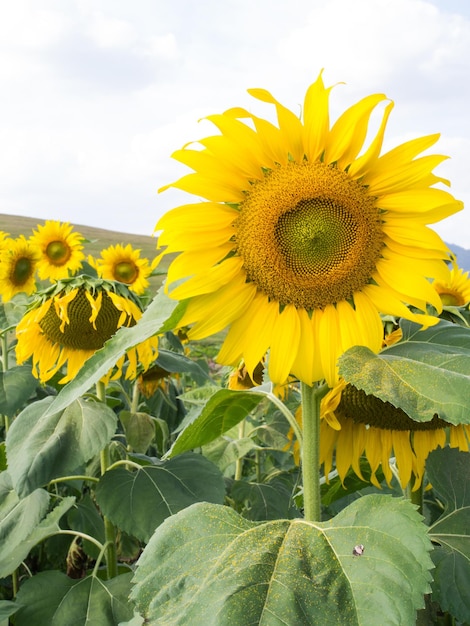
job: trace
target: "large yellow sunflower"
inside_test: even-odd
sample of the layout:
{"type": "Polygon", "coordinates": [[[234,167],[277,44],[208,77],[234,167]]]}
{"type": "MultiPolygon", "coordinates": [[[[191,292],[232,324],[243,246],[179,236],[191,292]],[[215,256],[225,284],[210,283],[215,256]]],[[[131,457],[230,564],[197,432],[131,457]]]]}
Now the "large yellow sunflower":
{"type": "Polygon", "coordinates": [[[42,256],[38,266],[38,274],[40,279],[58,280],[74,274],[82,267],[81,261],[85,258],[83,251],[83,237],[79,233],[73,232],[73,227],[68,223],[62,223],[58,221],[47,220],[44,225],[39,225],[30,238],[32,242],[40,248],[42,256]]]}
{"type": "Polygon", "coordinates": [[[380,486],[375,475],[380,466],[389,485],[393,476],[389,460],[394,457],[401,487],[405,488],[414,478],[413,489],[418,489],[421,485],[425,469],[425,461],[431,451],[446,444],[464,451],[469,451],[470,426],[461,424],[456,427],[442,420],[436,415],[430,422],[417,422],[408,417],[406,413],[390,404],[341,381],[325,397],[322,402],[322,416],[320,437],[321,461],[324,465],[325,476],[333,469],[333,458],[340,477],[343,481],[350,467],[361,479],[360,459],[362,455],[366,456],[372,470],[371,483],[380,486]]]}
{"type": "Polygon", "coordinates": [[[437,141],[438,134],[412,140],[380,156],[386,124],[393,105],[382,93],[368,96],[346,110],[330,128],[329,93],[320,75],[306,92],[302,121],[263,89],[251,89],[250,95],[275,107],[279,126],[238,108],[207,117],[221,133],[199,141],[200,149],[183,148],[172,156],[195,170],[170,185],[207,200],[177,207],[162,217],[156,226],[165,253],[180,253],[169,267],[167,287],[172,298],[190,300],[181,325],[193,325],[188,337],[196,340],[230,327],[218,358],[222,363],[234,366],[243,359],[250,375],[269,349],[268,373],[274,382],[285,382],[290,372],[308,385],[325,378],[330,387],[337,381],[337,357],[352,345],[365,345],[377,353],[382,345],[383,328],[379,312],[404,317],[426,325],[434,322],[424,313],[429,302],[440,312],[442,302],[427,278],[447,280],[449,270],[444,261],[450,253],[441,238],[426,226],[460,210],[463,205],[449,193],[432,185],[446,182],[431,172],[446,157],[439,155],[417,156],[437,141]],[[372,111],[385,102],[378,131],[367,148],[363,148],[372,111]],[[412,305],[424,314],[412,314],[406,305],[412,305]]]}
{"type": "Polygon", "coordinates": [[[15,294],[25,292],[28,296],[36,289],[35,274],[40,257],[40,251],[22,235],[16,239],[4,238],[0,248],[0,294],[5,302],[11,299],[15,294]]]}
{"type": "Polygon", "coordinates": [[[465,272],[454,263],[449,277],[447,281],[434,280],[433,285],[440,297],[444,307],[456,307],[464,306],[470,302],[470,282],[469,273],[465,272]]]}
{"type": "Polygon", "coordinates": [[[101,251],[101,259],[89,259],[90,263],[97,271],[99,276],[107,280],[112,280],[124,283],[133,291],[139,295],[143,294],[149,285],[148,277],[152,273],[152,268],[147,258],[140,258],[140,250],[132,248],[130,244],[123,246],[119,244],[115,246],[112,245],[101,251]]]}
{"type": "MultiPolygon", "coordinates": [[[[31,357],[33,361],[33,374],[42,382],[46,382],[63,366],[67,363],[67,374],[58,382],[62,384],[72,380],[85,361],[91,356],[122,326],[134,326],[143,313],[137,301],[125,286],[86,276],[80,276],[62,280],[40,294],[33,306],[23,317],[16,329],[17,339],[16,353],[18,365],[31,357]]],[[[139,372],[149,367],[157,355],[157,338],[152,338],[127,351],[128,366],[126,372],[126,378],[135,378],[139,372]]],[[[125,355],[117,362],[117,370],[113,377],[121,376],[125,355]]]]}

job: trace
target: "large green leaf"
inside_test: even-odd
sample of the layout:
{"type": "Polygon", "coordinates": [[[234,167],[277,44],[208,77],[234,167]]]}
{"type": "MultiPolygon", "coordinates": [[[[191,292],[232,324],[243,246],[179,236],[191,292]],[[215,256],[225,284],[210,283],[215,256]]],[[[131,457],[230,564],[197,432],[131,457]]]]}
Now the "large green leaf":
{"type": "Polygon", "coordinates": [[[9,551],[13,548],[19,545],[27,538],[37,525],[45,516],[49,505],[49,495],[44,489],[37,489],[24,499],[20,499],[13,488],[10,475],[6,472],[0,473],[0,564],[5,560],[5,551],[9,551]]]}
{"type": "Polygon", "coordinates": [[[22,498],[38,487],[46,484],[51,480],[71,473],[101,450],[111,439],[116,429],[117,419],[115,414],[106,404],[92,400],[78,399],[64,410],[54,413],[47,411],[53,403],[50,397],[27,406],[13,423],[7,434],[6,442],[8,465],[15,489],[22,498]]]}
{"type": "Polygon", "coordinates": [[[248,519],[256,521],[298,517],[298,511],[293,505],[293,489],[294,485],[290,484],[281,477],[276,477],[266,483],[259,483],[244,481],[234,481],[230,490],[230,497],[237,503],[243,504],[243,516],[248,519]]]}
{"type": "Polygon", "coordinates": [[[26,402],[39,383],[32,374],[30,365],[19,366],[14,367],[4,372],[0,372],[0,414],[4,414],[12,418],[19,409],[23,408],[26,402]]]}
{"type": "Polygon", "coordinates": [[[431,539],[438,544],[431,555],[436,566],[434,574],[433,591],[433,598],[438,601],[441,607],[463,622],[470,623],[470,491],[470,454],[447,447],[431,452],[426,463],[426,469],[433,488],[445,506],[443,514],[430,528],[431,539]]]}
{"type": "Polygon", "coordinates": [[[76,581],[57,571],[49,571],[40,573],[26,581],[21,587],[17,596],[17,601],[21,605],[15,617],[15,626],[86,626],[117,626],[120,622],[129,620],[134,616],[133,608],[127,600],[130,588],[130,573],[121,575],[108,581],[103,581],[94,575],[76,581]]]}
{"type": "Polygon", "coordinates": [[[130,348],[154,335],[173,329],[181,317],[185,309],[185,303],[178,303],[165,295],[163,288],[161,288],[144,313],[142,317],[134,327],[122,327],[111,339],[106,342],[105,346],[88,359],[74,379],[63,388],[49,408],[48,414],[59,412],[85,393],[94,384],[102,378],[115,364],[120,357],[130,348]]]}
{"type": "Polygon", "coordinates": [[[33,547],[45,539],[59,532],[60,531],[59,520],[73,505],[76,500],[72,497],[68,497],[61,500],[57,506],[18,544],[11,542],[1,543],[0,574],[0,578],[7,576],[15,570],[27,556],[33,547]]]}
{"type": "MultiPolygon", "coordinates": [[[[81,500],[70,510],[67,516],[67,520],[71,529],[87,534],[93,537],[103,544],[106,540],[105,535],[104,522],[102,517],[99,513],[95,504],[89,494],[85,494],[81,500]]],[[[83,540],[83,549],[85,553],[94,559],[98,559],[99,550],[96,545],[87,540],[83,540]]]]}
{"type": "Polygon", "coordinates": [[[415,421],[423,422],[431,420],[435,414],[451,424],[470,424],[470,395],[468,391],[470,384],[470,329],[444,321],[427,330],[420,330],[420,326],[404,321],[402,325],[404,335],[403,340],[376,355],[366,347],[360,346],[353,347],[341,356],[339,362],[339,371],[346,381],[360,389],[400,408],[415,421]]]}
{"type": "Polygon", "coordinates": [[[247,521],[228,507],[205,504],[197,504],[170,518],[158,528],[139,560],[134,581],[136,585],[130,597],[150,625],[165,624],[169,626],[218,626],[222,624],[277,626],[345,625],[352,626],[402,625],[415,623],[415,611],[423,606],[423,595],[429,591],[431,561],[428,551],[432,547],[420,516],[408,501],[375,494],[359,499],[328,523],[314,523],[299,519],[259,523],[247,521]],[[352,553],[359,544],[365,548],[361,557],[352,553]]]}
{"type": "Polygon", "coordinates": [[[181,453],[204,445],[209,443],[229,430],[249,415],[263,399],[265,395],[250,391],[246,392],[226,389],[217,389],[202,407],[198,407],[193,416],[193,420],[183,430],[167,454],[168,458],[181,453]]]}
{"type": "Polygon", "coordinates": [[[159,462],[153,466],[146,466],[137,471],[131,472],[119,467],[104,474],[100,481],[96,490],[96,498],[102,512],[118,527],[141,540],[147,542],[157,526],[170,516],[196,502],[203,501],[222,504],[225,493],[225,487],[222,475],[216,466],[200,455],[191,452],[163,462],[159,462]]]}

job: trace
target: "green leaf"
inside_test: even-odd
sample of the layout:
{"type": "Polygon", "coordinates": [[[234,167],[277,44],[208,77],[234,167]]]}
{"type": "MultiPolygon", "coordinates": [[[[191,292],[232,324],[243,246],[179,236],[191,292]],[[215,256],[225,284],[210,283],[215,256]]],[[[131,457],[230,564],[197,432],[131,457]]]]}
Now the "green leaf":
{"type": "Polygon", "coordinates": [[[130,588],[131,573],[120,575],[108,581],[103,581],[93,575],[79,580],[72,580],[59,571],[45,571],[27,580],[21,587],[17,596],[18,602],[22,604],[15,617],[15,626],[79,626],[116,625],[120,622],[130,620],[134,614],[133,608],[127,600],[130,588]]]}
{"type": "Polygon", "coordinates": [[[201,368],[199,364],[194,361],[183,354],[161,349],[159,352],[156,362],[160,367],[170,373],[188,373],[195,377],[202,379],[210,380],[206,372],[201,368]]]}
{"type": "Polygon", "coordinates": [[[436,413],[442,419],[452,424],[470,424],[470,395],[468,391],[470,383],[470,329],[444,321],[427,330],[421,330],[418,325],[403,321],[402,326],[404,335],[402,341],[384,350],[378,356],[364,346],[353,347],[341,356],[339,362],[339,370],[344,379],[356,387],[385,401],[402,410],[412,419],[419,422],[430,421],[436,413]]]}
{"type": "Polygon", "coordinates": [[[359,499],[329,522],[315,523],[299,519],[257,523],[246,520],[227,507],[204,504],[197,504],[168,519],[155,533],[138,562],[131,598],[150,625],[163,624],[201,626],[216,626],[223,624],[275,626],[348,625],[372,626],[414,624],[416,610],[424,605],[423,595],[429,591],[431,560],[428,553],[431,545],[420,516],[408,501],[377,495],[359,499]],[[358,543],[364,546],[363,556],[353,556],[353,550],[358,543]]]}
{"type": "Polygon", "coordinates": [[[44,489],[37,489],[24,499],[20,499],[14,490],[10,475],[4,471],[0,476],[0,563],[5,562],[5,555],[13,548],[21,544],[32,532],[38,524],[46,515],[49,503],[49,495],[44,489]]]}
{"type": "Polygon", "coordinates": [[[30,365],[19,366],[14,367],[4,372],[0,372],[0,414],[4,414],[12,418],[19,409],[23,408],[26,402],[36,388],[38,382],[32,374],[30,365]]]}
{"type": "Polygon", "coordinates": [[[298,510],[293,506],[292,489],[292,485],[288,486],[284,480],[275,478],[266,483],[259,483],[240,481],[234,481],[230,491],[230,496],[237,502],[243,503],[244,507],[243,516],[253,521],[298,517],[298,510]]]}
{"type": "Polygon", "coordinates": [[[76,500],[72,497],[67,497],[62,500],[32,531],[20,544],[6,543],[2,543],[1,547],[0,570],[0,578],[7,576],[13,572],[25,559],[33,547],[50,536],[56,534],[60,531],[59,520],[73,505],[76,500]]]}
{"type": "Polygon", "coordinates": [[[239,459],[242,458],[254,449],[258,447],[251,438],[247,437],[239,439],[231,439],[227,436],[223,436],[204,446],[202,450],[203,455],[212,462],[223,472],[224,472],[239,459]]]}
{"type": "Polygon", "coordinates": [[[433,585],[433,597],[440,605],[442,609],[449,612],[459,620],[466,623],[470,622],[470,597],[468,591],[470,587],[470,511],[470,454],[447,447],[432,452],[426,462],[427,473],[434,490],[445,505],[445,509],[442,515],[429,529],[431,539],[438,544],[431,555],[436,566],[433,585]]]}
{"type": "MultiPolygon", "coordinates": [[[[93,537],[103,544],[106,540],[103,520],[90,496],[86,493],[81,500],[70,510],[67,519],[71,529],[85,533],[93,537]]],[[[94,559],[98,558],[99,552],[98,547],[89,541],[83,540],[83,548],[85,553],[94,559]]]]}
{"type": "Polygon", "coordinates": [[[90,387],[101,379],[115,364],[120,357],[130,348],[146,340],[152,336],[173,329],[183,314],[186,307],[186,303],[178,303],[166,296],[162,287],[150,304],[136,325],[132,327],[121,327],[112,338],[105,343],[104,347],[87,360],[74,379],[62,389],[48,410],[48,414],[59,412],[85,393],[90,387]]]}
{"type": "Polygon", "coordinates": [[[205,501],[216,503],[223,502],[225,491],[223,478],[219,470],[209,461],[200,455],[189,453],[130,473],[121,467],[106,472],[100,481],[96,490],[96,498],[102,512],[118,527],[141,540],[147,542],[157,526],[168,517],[196,502],[205,501]]]}
{"type": "Polygon", "coordinates": [[[174,443],[166,456],[171,457],[181,453],[204,445],[209,443],[229,430],[250,414],[263,399],[264,395],[253,392],[236,391],[227,389],[217,389],[207,401],[203,407],[194,412],[196,416],[190,424],[186,426],[174,443]]]}
{"type": "MultiPolygon", "coordinates": [[[[10,601],[4,600],[0,600],[0,620],[6,620],[17,611],[19,607],[18,603],[10,601]]],[[[8,624],[8,620],[6,623],[8,624]]]]}
{"type": "Polygon", "coordinates": [[[136,452],[145,453],[155,436],[155,423],[153,418],[146,413],[142,412],[121,411],[119,417],[125,433],[127,442],[131,449],[136,452]]]}
{"type": "Polygon", "coordinates": [[[56,413],[50,413],[51,397],[28,406],[18,415],[8,432],[6,440],[8,467],[13,480],[13,484],[20,497],[24,497],[38,487],[46,484],[51,480],[71,473],[99,452],[110,440],[116,431],[117,419],[115,414],[106,404],[92,400],[78,399],[65,409],[56,413]]]}

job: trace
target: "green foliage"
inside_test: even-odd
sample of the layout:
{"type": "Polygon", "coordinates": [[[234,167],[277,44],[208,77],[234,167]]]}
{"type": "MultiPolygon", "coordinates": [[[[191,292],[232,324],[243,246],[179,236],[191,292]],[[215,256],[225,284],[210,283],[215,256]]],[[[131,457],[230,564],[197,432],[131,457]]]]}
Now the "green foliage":
{"type": "Polygon", "coordinates": [[[468,593],[470,586],[470,459],[468,453],[462,453],[455,449],[446,448],[431,452],[427,465],[428,475],[437,497],[445,505],[442,514],[431,526],[429,530],[431,539],[436,545],[432,555],[436,568],[434,572],[433,597],[444,610],[448,611],[464,623],[470,623],[470,597],[468,593]]]}
{"type": "Polygon", "coordinates": [[[208,444],[240,422],[249,415],[263,399],[262,395],[252,392],[235,391],[227,389],[214,389],[213,393],[199,412],[192,415],[192,422],[183,430],[167,455],[173,456],[188,450],[208,444]]]}
{"type": "Polygon", "coordinates": [[[423,422],[431,420],[435,414],[451,424],[470,424],[470,395],[468,391],[470,383],[470,328],[457,325],[444,321],[433,327],[422,331],[418,325],[403,320],[403,340],[376,355],[367,348],[359,346],[351,348],[340,359],[340,373],[349,382],[360,389],[400,408],[410,417],[416,421],[423,422]]]}
{"type": "Polygon", "coordinates": [[[412,624],[416,609],[423,607],[423,594],[429,591],[431,560],[429,556],[430,542],[414,508],[406,501],[378,496],[368,496],[359,500],[333,520],[325,523],[310,523],[300,519],[254,523],[246,520],[229,508],[206,504],[195,505],[170,518],[157,530],[144,551],[137,567],[132,597],[149,624],[191,624],[195,626],[228,624],[293,625],[325,624],[376,626],[378,614],[382,624],[412,624]],[[353,553],[356,544],[364,545],[364,555],[356,557],[353,553]]]}
{"type": "Polygon", "coordinates": [[[25,496],[38,487],[45,485],[51,480],[73,472],[99,452],[110,440],[116,429],[117,420],[113,411],[104,404],[88,399],[77,399],[62,411],[51,414],[48,410],[53,402],[50,397],[27,406],[14,422],[8,433],[6,443],[8,465],[15,489],[20,496],[25,496]]]}
{"type": "Polygon", "coordinates": [[[15,618],[16,626],[63,626],[84,625],[88,626],[103,625],[113,625],[131,619],[133,615],[133,611],[127,600],[130,589],[130,583],[131,573],[123,574],[108,581],[103,581],[94,575],[78,580],[73,580],[61,572],[56,571],[42,572],[25,582],[18,594],[18,602],[20,606],[15,618]]]}
{"type": "Polygon", "coordinates": [[[157,526],[170,516],[196,502],[203,501],[218,503],[223,502],[225,490],[222,475],[212,463],[200,455],[189,453],[172,459],[147,466],[132,472],[120,467],[110,470],[101,478],[96,491],[96,499],[102,511],[115,525],[146,543],[157,526]]]}

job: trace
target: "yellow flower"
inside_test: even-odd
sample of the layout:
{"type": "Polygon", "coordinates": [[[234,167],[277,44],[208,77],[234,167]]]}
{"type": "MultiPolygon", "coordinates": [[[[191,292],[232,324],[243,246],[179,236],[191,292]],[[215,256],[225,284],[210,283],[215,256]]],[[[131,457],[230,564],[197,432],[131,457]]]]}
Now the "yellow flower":
{"type": "Polygon", "coordinates": [[[40,257],[39,250],[22,235],[16,239],[4,238],[0,248],[0,293],[4,302],[10,300],[15,294],[23,292],[29,295],[36,290],[35,273],[40,257]]]}
{"type": "Polygon", "coordinates": [[[463,306],[470,302],[470,284],[469,273],[464,271],[455,264],[454,264],[447,281],[441,281],[437,280],[433,282],[433,285],[440,297],[444,307],[456,307],[463,306]]]}
{"type": "Polygon", "coordinates": [[[326,477],[332,469],[334,457],[339,476],[343,481],[350,468],[362,479],[360,464],[360,457],[365,454],[372,471],[371,482],[379,487],[376,472],[381,467],[387,483],[391,482],[393,475],[390,465],[390,458],[394,456],[400,483],[404,489],[414,477],[413,489],[418,489],[421,485],[425,469],[425,462],[428,455],[432,450],[446,445],[448,430],[448,444],[465,452],[469,450],[468,439],[470,435],[470,426],[463,425],[454,426],[440,419],[437,415],[429,422],[417,422],[409,418],[406,413],[390,404],[340,381],[338,387],[331,392],[341,397],[334,411],[339,429],[327,419],[321,419],[320,441],[321,457],[326,477]]]}
{"type": "Polygon", "coordinates": [[[53,281],[65,278],[76,273],[82,266],[81,262],[84,258],[82,241],[83,237],[78,233],[72,232],[73,228],[69,223],[61,223],[58,221],[47,220],[44,225],[38,225],[37,229],[30,238],[32,242],[40,248],[42,256],[38,266],[38,274],[40,279],[48,279],[53,281]]]}
{"type": "Polygon", "coordinates": [[[249,374],[244,363],[242,361],[237,368],[233,370],[229,376],[228,383],[228,388],[232,390],[248,390],[263,383],[263,377],[264,363],[260,362],[253,371],[253,379],[249,374]]]}
{"type": "MultiPolygon", "coordinates": [[[[44,383],[57,373],[63,366],[67,364],[67,373],[59,382],[63,384],[72,380],[86,360],[96,352],[122,326],[134,326],[143,313],[137,302],[125,286],[85,276],[80,276],[62,280],[40,294],[33,306],[23,317],[16,329],[17,339],[16,353],[18,365],[32,357],[33,364],[33,374],[44,383]]],[[[128,364],[125,377],[135,379],[139,371],[146,370],[157,356],[157,338],[152,338],[127,351],[128,364]]],[[[116,365],[117,370],[113,378],[120,377],[125,359],[123,355],[116,365]]]]}
{"type": "Polygon", "coordinates": [[[89,262],[97,271],[99,276],[107,280],[112,280],[124,283],[132,290],[139,295],[143,294],[149,285],[148,277],[152,271],[152,267],[147,258],[140,258],[140,250],[131,248],[133,247],[129,244],[125,246],[119,245],[109,247],[101,251],[101,259],[97,259],[89,258],[89,262]]]}
{"type": "Polygon", "coordinates": [[[229,328],[218,359],[221,363],[235,366],[243,359],[250,375],[269,349],[268,373],[272,381],[282,383],[292,374],[308,384],[325,378],[330,387],[337,382],[337,358],[352,345],[364,345],[378,353],[384,336],[380,312],[430,325],[437,320],[425,314],[427,303],[441,311],[441,301],[428,279],[447,280],[449,251],[441,238],[427,226],[463,208],[450,193],[432,186],[445,181],[433,174],[433,169],[446,158],[440,155],[417,156],[437,141],[438,134],[412,140],[380,156],[386,124],[393,105],[383,94],[369,95],[345,111],[330,128],[329,93],[320,75],[306,92],[302,121],[263,89],[250,89],[250,95],[276,108],[278,126],[239,107],[207,118],[221,133],[198,141],[201,149],[183,148],[172,156],[194,170],[170,185],[207,200],[174,208],[157,222],[163,254],[180,253],[170,265],[166,285],[172,298],[190,300],[180,324],[192,326],[188,338],[199,339],[229,328]],[[386,102],[378,131],[367,147],[363,148],[371,115],[377,105],[386,102]],[[412,314],[407,305],[424,312],[412,314]]]}
{"type": "Polygon", "coordinates": [[[4,249],[8,246],[8,241],[10,240],[9,235],[10,234],[3,231],[0,231],[0,251],[4,249]]]}

